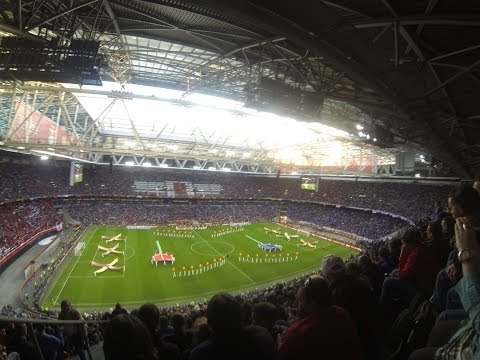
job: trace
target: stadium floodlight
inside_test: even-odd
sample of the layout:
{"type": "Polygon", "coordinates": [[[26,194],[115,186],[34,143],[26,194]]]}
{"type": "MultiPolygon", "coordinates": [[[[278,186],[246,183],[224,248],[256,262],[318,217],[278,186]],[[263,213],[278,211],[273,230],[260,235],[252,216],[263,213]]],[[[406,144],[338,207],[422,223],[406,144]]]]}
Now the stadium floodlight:
{"type": "Polygon", "coordinates": [[[359,130],[363,130],[364,128],[362,125],[358,124],[356,124],[356,129],[359,130]]]}
{"type": "Polygon", "coordinates": [[[17,149],[23,150],[26,148],[23,146],[17,146],[17,149]]]}
{"type": "Polygon", "coordinates": [[[129,166],[133,166],[135,164],[134,161],[127,161],[126,160],[125,165],[129,166]]]}
{"type": "Polygon", "coordinates": [[[193,166],[193,169],[195,170],[199,170],[202,168],[199,166],[193,166]]]}
{"type": "Polygon", "coordinates": [[[46,149],[50,151],[55,151],[55,149],[50,147],[46,149]]]}
{"type": "Polygon", "coordinates": [[[153,165],[149,162],[145,162],[141,165],[144,167],[150,167],[153,165]]]}
{"type": "Polygon", "coordinates": [[[160,164],[159,163],[159,167],[163,168],[167,168],[170,166],[168,164],[164,163],[160,164]]]}
{"type": "Polygon", "coordinates": [[[230,172],[231,170],[231,168],[225,167],[221,169],[222,171],[226,172],[230,172]]]}
{"type": "Polygon", "coordinates": [[[366,135],[367,140],[370,140],[370,136],[371,135],[367,134],[366,135]]]}
{"type": "Polygon", "coordinates": [[[415,176],[415,178],[420,178],[421,176],[421,174],[420,173],[416,173],[415,176]]]}
{"type": "Polygon", "coordinates": [[[377,138],[375,136],[373,139],[373,142],[377,142],[377,138]]]}
{"type": "Polygon", "coordinates": [[[207,170],[214,171],[216,170],[216,167],[212,166],[207,168],[209,169],[207,170]]]}
{"type": "Polygon", "coordinates": [[[361,131],[357,134],[361,137],[365,137],[366,135],[361,131]]]}
{"type": "Polygon", "coordinates": [[[78,150],[82,153],[86,152],[82,149],[78,150]]]}
{"type": "Polygon", "coordinates": [[[48,160],[49,158],[50,157],[46,155],[43,155],[39,157],[41,158],[39,159],[44,160],[48,160]]]}

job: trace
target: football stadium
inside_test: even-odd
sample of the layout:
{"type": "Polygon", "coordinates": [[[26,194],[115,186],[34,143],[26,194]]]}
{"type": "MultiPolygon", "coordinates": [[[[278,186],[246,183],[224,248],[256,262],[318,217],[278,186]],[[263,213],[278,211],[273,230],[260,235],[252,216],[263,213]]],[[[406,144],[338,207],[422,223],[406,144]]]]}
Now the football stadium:
{"type": "Polygon", "coordinates": [[[95,359],[101,360],[312,359],[366,360],[478,359],[480,355],[478,317],[480,310],[480,153],[479,148],[480,22],[478,5],[471,1],[409,0],[308,1],[130,0],[4,0],[0,2],[0,360],[95,359]]]}

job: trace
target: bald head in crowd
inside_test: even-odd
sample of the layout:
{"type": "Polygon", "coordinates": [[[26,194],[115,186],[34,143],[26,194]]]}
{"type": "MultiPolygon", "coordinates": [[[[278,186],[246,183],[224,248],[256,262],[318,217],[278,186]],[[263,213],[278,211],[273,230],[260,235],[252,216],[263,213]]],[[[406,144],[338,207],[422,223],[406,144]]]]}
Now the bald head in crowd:
{"type": "Polygon", "coordinates": [[[480,196],[480,177],[478,177],[474,182],[473,187],[477,192],[480,196]]]}

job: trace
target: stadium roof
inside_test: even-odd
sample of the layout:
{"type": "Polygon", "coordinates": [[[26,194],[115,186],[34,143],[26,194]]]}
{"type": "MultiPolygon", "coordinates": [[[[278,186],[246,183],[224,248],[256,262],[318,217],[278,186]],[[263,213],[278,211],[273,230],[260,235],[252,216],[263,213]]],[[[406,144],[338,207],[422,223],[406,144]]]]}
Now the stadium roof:
{"type": "MultiPolygon", "coordinates": [[[[479,135],[480,104],[478,97],[480,82],[480,6],[473,1],[459,0],[454,2],[437,0],[395,2],[363,0],[300,1],[290,2],[263,0],[242,1],[124,0],[39,1],[5,0],[0,3],[0,30],[4,36],[12,36],[31,42],[68,44],[72,39],[95,40],[100,42],[99,52],[104,56],[108,67],[98,68],[103,79],[128,84],[156,86],[184,92],[223,96],[242,103],[251,108],[309,122],[319,121],[350,133],[358,133],[356,125],[361,124],[385,148],[400,150],[412,148],[430,155],[432,163],[465,177],[472,176],[480,168],[480,148],[476,140],[479,135]]],[[[18,102],[25,104],[24,114],[30,114],[32,109],[64,126],[77,140],[76,146],[86,146],[92,154],[102,154],[100,140],[112,154],[112,139],[102,135],[98,125],[73,92],[57,84],[48,84],[54,72],[40,71],[34,75],[12,66],[2,71],[0,127],[6,145],[10,141],[18,102]]],[[[123,101],[141,95],[121,91],[102,95],[123,101]]],[[[271,158],[266,158],[264,165],[275,165],[271,158]]],[[[33,145],[25,132],[25,145],[33,145]]],[[[101,88],[83,93],[100,94],[101,88]]],[[[196,160],[208,160],[203,152],[196,160]]]]}

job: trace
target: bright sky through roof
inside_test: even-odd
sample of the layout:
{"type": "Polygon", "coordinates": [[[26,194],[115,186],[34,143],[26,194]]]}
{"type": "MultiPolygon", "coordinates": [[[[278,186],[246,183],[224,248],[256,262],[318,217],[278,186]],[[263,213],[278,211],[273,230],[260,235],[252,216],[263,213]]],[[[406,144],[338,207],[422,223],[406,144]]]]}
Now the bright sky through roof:
{"type": "MultiPolygon", "coordinates": [[[[131,149],[140,147],[134,137],[134,125],[146,148],[179,152],[188,151],[184,146],[166,145],[172,141],[180,141],[184,143],[206,144],[209,153],[230,158],[249,158],[252,152],[268,152],[267,157],[277,162],[300,165],[317,166],[343,166],[352,162],[363,163],[365,156],[382,156],[379,148],[368,147],[363,144],[359,146],[352,142],[348,133],[316,122],[303,122],[271,113],[261,112],[245,107],[242,102],[201,94],[188,94],[175,90],[127,84],[124,91],[135,95],[154,96],[163,100],[132,99],[85,93],[74,94],[85,109],[96,122],[102,134],[122,136],[126,137],[124,146],[131,149]],[[226,147],[231,149],[229,155],[225,151],[226,147]],[[221,148],[219,153],[217,148],[220,143],[221,148]]],[[[83,89],[110,91],[122,91],[118,84],[105,81],[102,87],[84,86],[83,89]]],[[[77,85],[63,84],[73,90],[77,85]]]]}
{"type": "MultiPolygon", "coordinates": [[[[211,142],[228,140],[226,144],[233,146],[247,145],[254,148],[260,145],[264,148],[271,149],[320,141],[335,137],[346,137],[348,133],[319,124],[299,122],[293,119],[279,116],[271,113],[260,112],[244,107],[241,102],[202,94],[185,94],[181,91],[136,85],[126,85],[125,91],[141,95],[155,95],[165,99],[186,101],[188,105],[165,101],[155,101],[139,99],[128,100],[116,99],[100,95],[76,93],[77,98],[86,110],[96,121],[103,133],[129,136],[133,135],[132,121],[141,136],[145,138],[154,138],[162,131],[161,138],[202,141],[203,136],[211,142]]],[[[101,89],[108,91],[113,90],[120,91],[119,85],[111,82],[105,82],[101,89]]],[[[100,88],[84,86],[84,90],[90,88],[95,90],[100,88]]],[[[72,88],[70,84],[65,86],[72,88]]]]}

